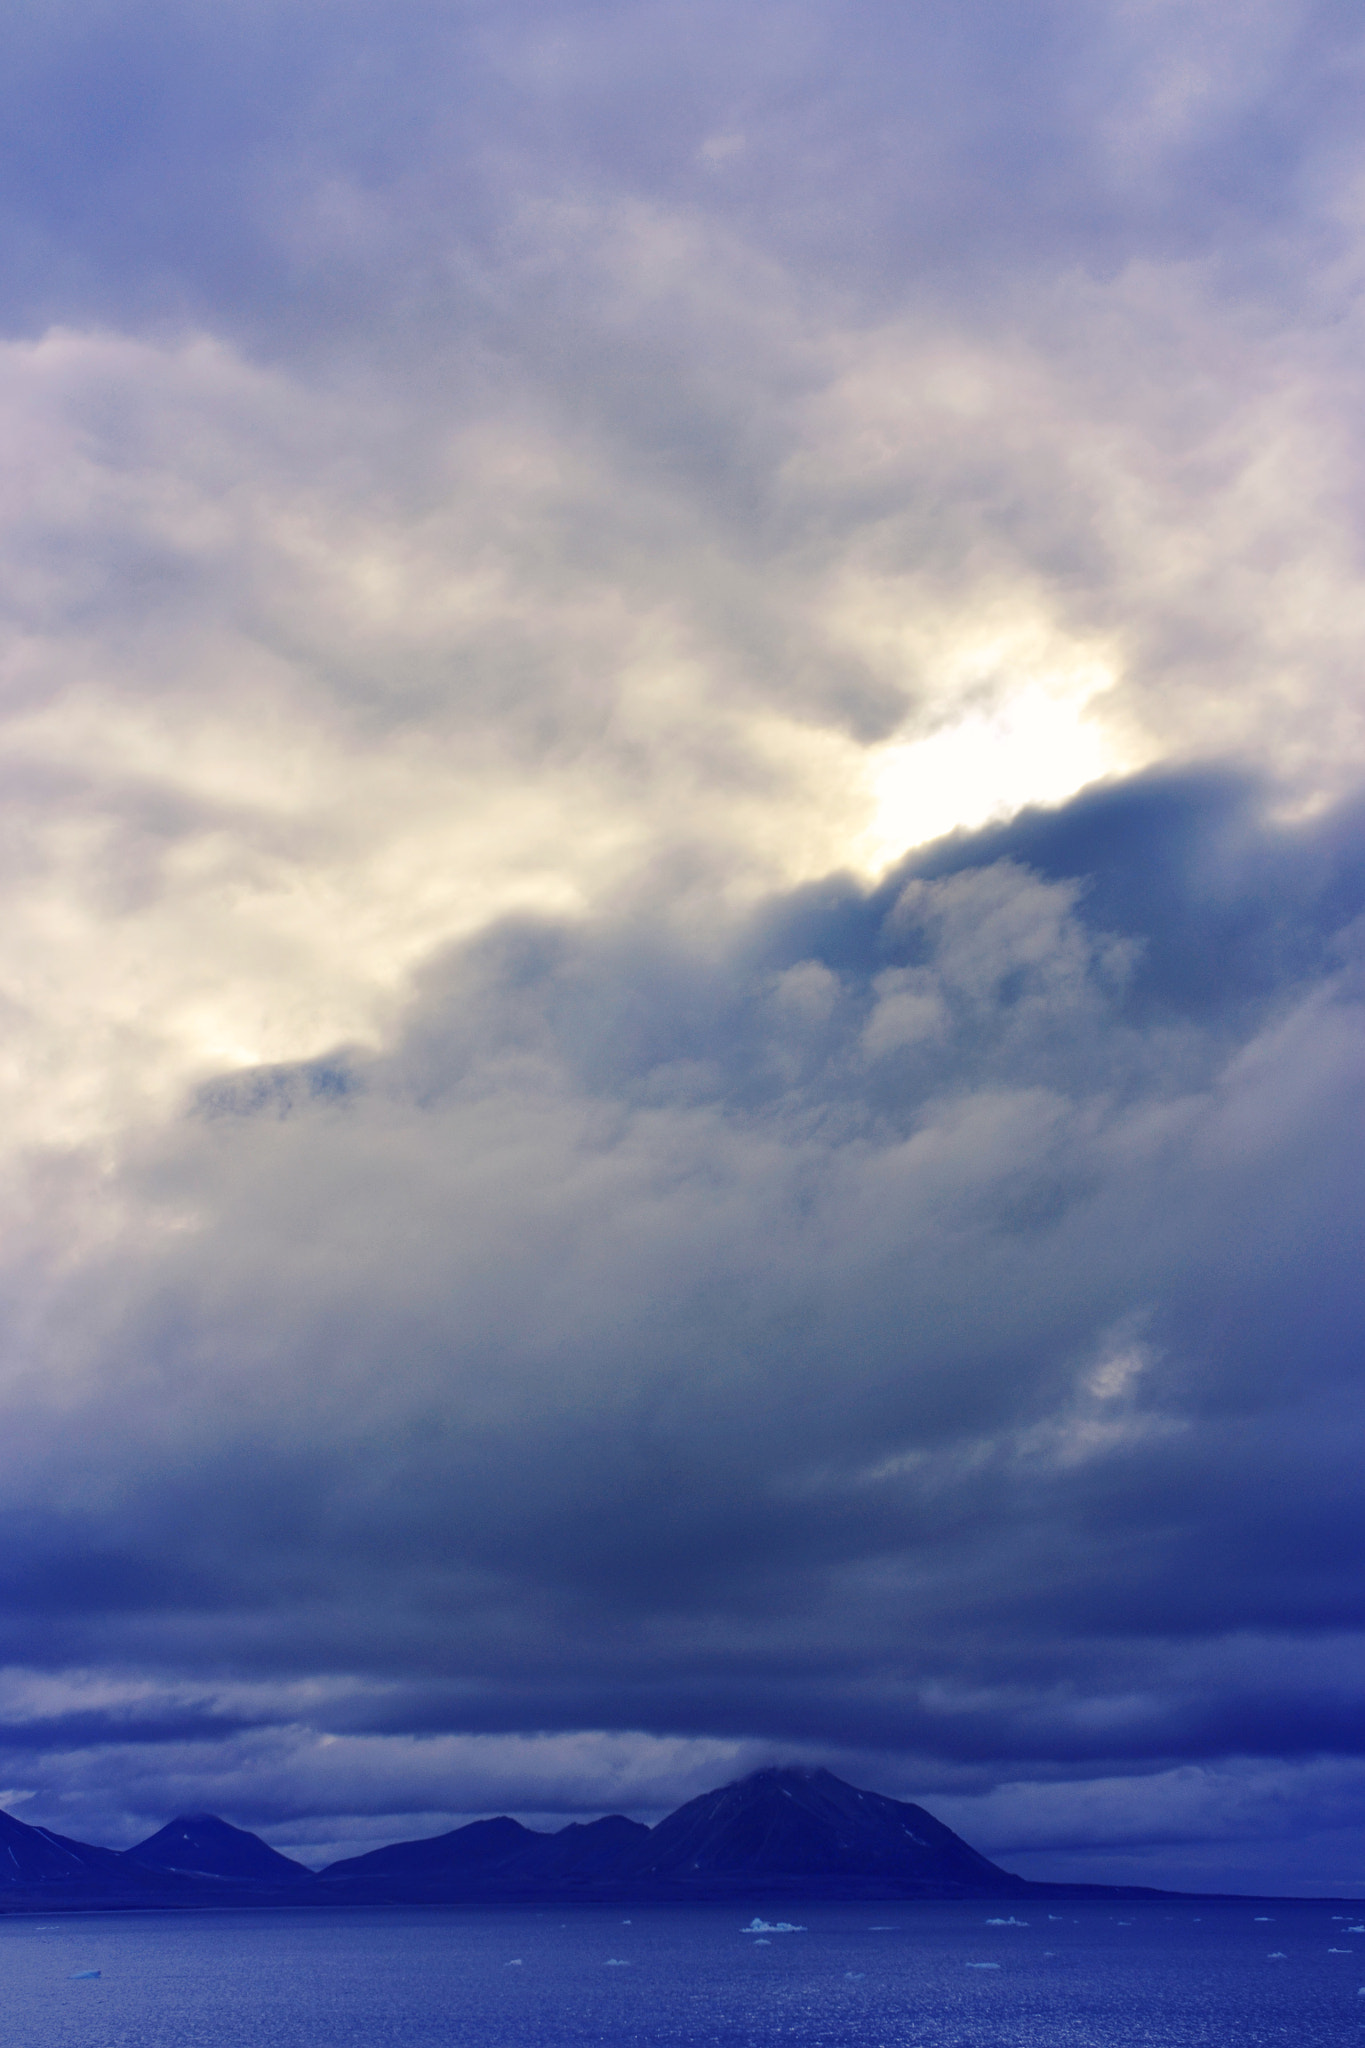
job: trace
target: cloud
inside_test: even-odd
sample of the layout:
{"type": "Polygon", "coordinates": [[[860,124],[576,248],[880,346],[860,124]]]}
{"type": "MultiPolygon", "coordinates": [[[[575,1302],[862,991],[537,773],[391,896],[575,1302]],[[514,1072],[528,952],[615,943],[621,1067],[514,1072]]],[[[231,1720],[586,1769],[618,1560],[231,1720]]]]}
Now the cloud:
{"type": "MultiPolygon", "coordinates": [[[[657,920],[504,923],[434,966],[388,1050],[224,1080],[126,1155],[109,1189],[107,1237],[73,1262],[59,1233],[48,1255],[63,1268],[7,1424],[6,1662],[94,1669],[110,1661],[205,1688],[250,1682],[266,1726],[295,1687],[350,1673],[359,1689],[302,1710],[316,1727],[366,1736],[593,1728],[665,1738],[932,1757],[992,1773],[1356,1751],[1354,1353],[1360,1282],[1345,1223],[1358,1204],[1360,831],[1349,816],[1277,828],[1234,783],[1152,779],[926,853],[877,890],[850,881],[769,902],[719,946],[684,941],[657,920]]],[[[31,1257],[8,1285],[21,1305],[34,1285],[31,1257]]]]}
{"type": "Polygon", "coordinates": [[[2,1619],[16,1702],[10,1780],[58,1824],[119,1834],[187,1797],[323,1835],[514,1802],[527,1812],[668,1804],[726,1763],[794,1752],[969,1801],[1010,1840],[1005,1785],[1044,1787],[1065,1849],[1063,1784],[1204,1772],[1285,1771],[1313,1831],[1312,1756],[1353,1756],[1357,1274],[1361,729],[1357,15],[1331,0],[1269,0],[1241,11],[1235,48],[1213,6],[929,6],[524,4],[210,8],[69,0],[17,20],[1,93],[0,412],[14,457],[3,522],[0,1198],[7,1224],[2,1619]]]}
{"type": "Polygon", "coordinates": [[[1340,201],[1341,164],[1354,139],[1345,74],[1358,45],[1358,19],[1340,3],[1248,7],[1235,51],[1213,5],[1099,9],[1053,0],[1024,23],[998,0],[975,0],[948,15],[927,6],[843,8],[784,0],[750,9],[741,25],[715,7],[526,4],[465,8],[338,6],[321,34],[313,11],[290,0],[222,13],[150,0],[118,13],[76,0],[19,23],[6,87],[11,305],[80,300],[122,320],[178,302],[220,326],[235,317],[306,348],[320,329],[383,325],[381,293],[397,272],[408,281],[403,321],[447,312],[453,254],[476,272],[530,197],[626,190],[652,202],[715,210],[760,233],[789,261],[832,265],[845,289],[893,298],[908,272],[986,277],[1020,265],[1104,262],[1117,241],[1165,261],[1214,250],[1230,271],[1319,259],[1340,201]]]}
{"type": "Polygon", "coordinates": [[[413,972],[432,951],[510,911],[587,912],[666,871],[683,921],[850,863],[868,873],[954,822],[982,823],[1111,771],[1204,753],[1274,766],[1287,810],[1331,802],[1352,787],[1362,749],[1352,669],[1361,607],[1342,405],[1350,322],[1327,343],[1252,331],[1187,277],[1039,287],[1028,333],[934,309],[860,326],[817,307],[814,283],[761,265],[731,233],[622,205],[543,230],[581,303],[570,326],[615,325],[611,361],[540,362],[531,306],[522,347],[475,353],[438,393],[376,364],[305,370],[255,361],[221,338],[59,330],[0,348],[0,394],[28,480],[6,515],[8,944],[0,968],[15,1052],[6,1126],[19,1140],[84,1139],[164,1106],[190,1077],[381,1038],[413,972]]]}

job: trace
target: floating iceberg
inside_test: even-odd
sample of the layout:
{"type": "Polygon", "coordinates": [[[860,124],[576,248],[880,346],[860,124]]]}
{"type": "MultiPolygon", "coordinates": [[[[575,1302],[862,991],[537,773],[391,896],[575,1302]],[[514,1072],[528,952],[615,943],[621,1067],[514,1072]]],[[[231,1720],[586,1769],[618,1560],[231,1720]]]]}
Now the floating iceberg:
{"type": "Polygon", "coordinates": [[[847,1980],[860,1980],[865,1976],[865,1972],[849,1970],[844,1973],[847,1980]]]}
{"type": "Polygon", "coordinates": [[[1285,1952],[1276,1951],[1274,1952],[1269,1952],[1267,1959],[1272,1960],[1282,1960],[1287,1959],[1285,1952]]]}
{"type": "Polygon", "coordinates": [[[1002,1926],[1025,1927],[1030,1924],[1019,1920],[1012,1916],[1006,1918],[989,1918],[985,1924],[992,1926],[1002,1926]]]}
{"type": "Polygon", "coordinates": [[[504,1965],[504,1967],[519,1967],[523,1966],[523,1959],[519,1958],[509,1959],[504,1965]]]}
{"type": "Polygon", "coordinates": [[[1001,1968],[1000,1963],[993,1961],[976,1961],[967,1963],[966,1967],[980,1970],[1001,1968]]]}
{"type": "Polygon", "coordinates": [[[766,1934],[808,1931],[804,1926],[786,1922],[768,1923],[757,1916],[740,1931],[746,1934],[766,1934]]]}

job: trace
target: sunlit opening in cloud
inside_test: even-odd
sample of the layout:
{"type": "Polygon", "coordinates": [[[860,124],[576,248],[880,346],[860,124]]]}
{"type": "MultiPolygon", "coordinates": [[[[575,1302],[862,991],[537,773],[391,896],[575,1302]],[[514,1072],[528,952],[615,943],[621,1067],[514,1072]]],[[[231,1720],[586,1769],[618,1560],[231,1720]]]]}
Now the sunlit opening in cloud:
{"type": "Polygon", "coordinates": [[[875,812],[860,850],[870,870],[883,867],[906,850],[959,828],[972,829],[1014,813],[1029,803],[1059,803],[1088,783],[1136,766],[1121,744],[1091,712],[1096,700],[1113,687],[1114,674],[1096,662],[1054,678],[1032,679],[995,705],[972,711],[923,739],[893,742],[873,751],[868,768],[875,812]]]}

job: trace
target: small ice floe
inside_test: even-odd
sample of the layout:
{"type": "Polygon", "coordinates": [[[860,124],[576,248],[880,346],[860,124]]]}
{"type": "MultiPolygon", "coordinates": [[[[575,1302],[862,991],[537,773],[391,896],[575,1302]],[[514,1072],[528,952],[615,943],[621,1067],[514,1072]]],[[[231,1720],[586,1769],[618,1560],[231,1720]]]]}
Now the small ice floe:
{"type": "Polygon", "coordinates": [[[1276,1951],[1274,1952],[1269,1952],[1267,1960],[1282,1960],[1287,1959],[1286,1952],[1276,1951]]]}
{"type": "Polygon", "coordinates": [[[88,1969],[71,1973],[71,1981],[100,1979],[101,1975],[100,1969],[88,1969]]]}
{"type": "Polygon", "coordinates": [[[981,1970],[1001,1968],[1000,1962],[991,1961],[969,1961],[965,1967],[981,1970]]]}
{"type": "Polygon", "coordinates": [[[1255,1924],[1271,1924],[1273,1916],[1254,1916],[1255,1924]]]}
{"type": "Polygon", "coordinates": [[[1129,1927],[1133,1925],[1132,1920],[1119,1920],[1115,1923],[1119,1926],[1129,1927]]]}
{"type": "Polygon", "coordinates": [[[612,1958],[607,1958],[605,1967],[630,1967],[630,1962],[626,1959],[612,1958]]]}
{"type": "Polygon", "coordinates": [[[878,1924],[870,1927],[868,1931],[880,1932],[883,1931],[898,1931],[896,1927],[890,1924],[878,1924]]]}
{"type": "Polygon", "coordinates": [[[1049,1922],[1061,1922],[1064,1916],[1054,1915],[1050,1914],[1046,1915],[1049,1922]]]}
{"type": "Polygon", "coordinates": [[[1349,1926],[1344,1930],[1354,1935],[1365,1935],[1365,1924],[1355,1925],[1349,1926]]]}
{"type": "Polygon", "coordinates": [[[786,1933],[808,1931],[804,1926],[786,1922],[768,1923],[756,1915],[749,1925],[741,1929],[741,1933],[770,1935],[776,1933],[786,1933]]]}
{"type": "Polygon", "coordinates": [[[621,1924],[627,1926],[631,1925],[632,1921],[629,1919],[623,1919],[621,1924]]]}
{"type": "Polygon", "coordinates": [[[854,1981],[863,1979],[866,1973],[859,1971],[847,1970],[845,1973],[845,1978],[854,1981]]]}
{"type": "Polygon", "coordinates": [[[770,1940],[765,1937],[759,1937],[751,1944],[754,1946],[767,1946],[772,1945],[770,1940]]]}
{"type": "Polygon", "coordinates": [[[1018,1920],[1013,1916],[1006,1918],[989,1918],[985,1924],[993,1926],[1027,1927],[1029,1923],[1018,1920]]]}
{"type": "Polygon", "coordinates": [[[523,1959],[519,1958],[513,1958],[504,1963],[504,1967],[523,1967],[523,1959]]]}
{"type": "Polygon", "coordinates": [[[1349,1955],[1353,1952],[1351,1951],[1334,1947],[1329,1947],[1327,1954],[1349,1955]]]}

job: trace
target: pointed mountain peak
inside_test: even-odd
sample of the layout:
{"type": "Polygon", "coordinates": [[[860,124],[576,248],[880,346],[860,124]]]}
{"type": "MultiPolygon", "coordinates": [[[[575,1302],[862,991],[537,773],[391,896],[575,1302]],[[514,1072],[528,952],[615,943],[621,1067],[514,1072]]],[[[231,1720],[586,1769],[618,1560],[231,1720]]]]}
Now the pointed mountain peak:
{"type": "Polygon", "coordinates": [[[217,1815],[203,1812],[181,1815],[125,1854],[128,1860],[146,1867],[240,1883],[291,1882],[313,1875],[304,1866],[274,1850],[258,1836],[230,1824],[217,1815]]]}
{"type": "Polygon", "coordinates": [[[905,1895],[961,1896],[1022,1893],[1024,1883],[998,1868],[920,1807],[854,1787],[823,1767],[768,1766],[685,1804],[655,1828],[636,1868],[643,1874],[691,1888],[735,1886],[760,1882],[793,1889],[834,1883],[855,1892],[893,1891],[905,1895]]]}

